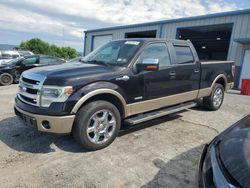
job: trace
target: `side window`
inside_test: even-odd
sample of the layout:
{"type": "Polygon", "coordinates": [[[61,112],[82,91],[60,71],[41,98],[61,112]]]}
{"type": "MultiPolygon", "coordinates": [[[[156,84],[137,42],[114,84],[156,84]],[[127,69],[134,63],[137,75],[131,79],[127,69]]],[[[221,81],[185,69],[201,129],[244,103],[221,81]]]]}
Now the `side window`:
{"type": "Polygon", "coordinates": [[[194,62],[194,58],[191,50],[190,47],[186,46],[184,46],[174,45],[174,49],[176,54],[176,64],[181,64],[192,63],[194,62]]]}
{"type": "Polygon", "coordinates": [[[150,44],[144,48],[143,52],[142,53],[139,58],[139,63],[143,63],[141,62],[145,59],[158,59],[159,61],[159,66],[162,67],[168,66],[171,65],[169,53],[167,47],[165,43],[153,43],[155,44],[150,44]]]}
{"type": "Polygon", "coordinates": [[[40,64],[52,64],[57,62],[57,59],[52,57],[40,57],[40,64]]]}
{"type": "Polygon", "coordinates": [[[22,62],[24,65],[33,65],[37,63],[37,58],[35,57],[31,57],[26,59],[22,62]]]}

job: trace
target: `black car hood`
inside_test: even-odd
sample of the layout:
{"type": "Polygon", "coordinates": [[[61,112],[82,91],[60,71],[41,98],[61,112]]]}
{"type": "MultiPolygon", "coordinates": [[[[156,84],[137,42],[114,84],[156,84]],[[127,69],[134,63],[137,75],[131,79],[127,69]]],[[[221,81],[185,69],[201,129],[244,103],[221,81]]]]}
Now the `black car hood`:
{"type": "Polygon", "coordinates": [[[247,117],[238,122],[227,132],[220,137],[221,141],[219,144],[219,148],[221,160],[227,170],[234,179],[244,187],[249,187],[250,183],[250,116],[247,117]]]}
{"type": "Polygon", "coordinates": [[[82,63],[66,63],[64,64],[56,65],[43,67],[35,68],[28,71],[30,72],[46,76],[46,80],[44,84],[51,85],[63,85],[68,84],[75,85],[79,85],[79,83],[84,83],[88,82],[93,81],[101,77],[104,79],[105,75],[109,75],[114,74],[118,68],[119,67],[94,64],[82,63]]]}

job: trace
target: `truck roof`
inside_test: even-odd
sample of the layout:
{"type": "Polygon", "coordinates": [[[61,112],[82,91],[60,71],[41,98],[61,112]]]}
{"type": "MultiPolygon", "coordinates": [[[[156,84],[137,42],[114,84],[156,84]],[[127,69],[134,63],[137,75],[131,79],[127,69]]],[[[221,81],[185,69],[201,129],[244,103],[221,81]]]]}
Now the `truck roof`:
{"type": "Polygon", "coordinates": [[[182,40],[176,39],[160,38],[125,38],[127,39],[123,39],[113,40],[116,41],[133,41],[137,40],[135,41],[149,42],[160,41],[164,41],[176,43],[184,43],[186,44],[191,41],[187,40],[182,40]]]}

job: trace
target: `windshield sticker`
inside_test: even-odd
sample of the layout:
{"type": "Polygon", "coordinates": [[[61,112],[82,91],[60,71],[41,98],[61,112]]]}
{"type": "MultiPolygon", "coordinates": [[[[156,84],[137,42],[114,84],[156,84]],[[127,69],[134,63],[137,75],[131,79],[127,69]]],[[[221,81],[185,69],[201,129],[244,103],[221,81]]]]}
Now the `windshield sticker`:
{"type": "Polygon", "coordinates": [[[141,43],[138,41],[126,41],[125,44],[135,45],[139,45],[141,43]]]}

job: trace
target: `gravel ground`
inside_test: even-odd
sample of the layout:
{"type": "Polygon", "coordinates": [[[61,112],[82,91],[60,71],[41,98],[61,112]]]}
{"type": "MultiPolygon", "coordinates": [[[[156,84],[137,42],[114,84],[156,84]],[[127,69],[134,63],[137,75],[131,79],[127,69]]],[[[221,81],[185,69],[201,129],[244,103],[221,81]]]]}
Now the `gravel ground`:
{"type": "Polygon", "coordinates": [[[217,134],[250,112],[250,97],[240,95],[236,92],[231,91],[230,93],[226,94],[224,103],[222,107],[219,111],[213,112],[205,111],[199,108],[193,109],[138,125],[129,129],[122,130],[119,136],[112,145],[105,149],[94,152],[87,152],[78,145],[71,136],[59,136],[40,133],[30,127],[25,126],[18,118],[14,116],[13,109],[14,97],[17,90],[17,85],[0,87],[0,187],[103,187],[188,187],[194,187],[196,170],[200,154],[205,143],[210,141],[217,134]]]}

